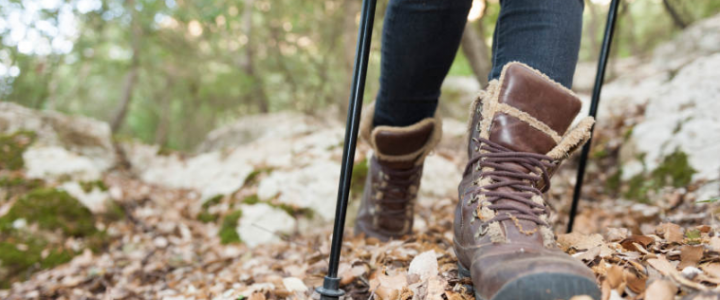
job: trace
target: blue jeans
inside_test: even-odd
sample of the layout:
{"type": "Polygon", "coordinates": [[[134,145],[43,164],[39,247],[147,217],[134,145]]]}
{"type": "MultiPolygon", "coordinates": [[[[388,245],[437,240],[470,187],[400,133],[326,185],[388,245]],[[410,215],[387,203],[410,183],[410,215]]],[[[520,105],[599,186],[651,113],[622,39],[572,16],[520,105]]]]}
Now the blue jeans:
{"type": "MultiPolygon", "coordinates": [[[[407,126],[434,115],[440,95],[440,88],[457,52],[472,0],[390,0],[386,13],[382,37],[380,87],[376,100],[374,125],[407,126]]],[[[579,50],[582,27],[583,0],[500,0],[501,8],[493,37],[492,56],[493,68],[488,76],[490,80],[498,78],[504,65],[512,61],[520,61],[544,73],[554,80],[569,88],[571,87],[579,50]]]]}

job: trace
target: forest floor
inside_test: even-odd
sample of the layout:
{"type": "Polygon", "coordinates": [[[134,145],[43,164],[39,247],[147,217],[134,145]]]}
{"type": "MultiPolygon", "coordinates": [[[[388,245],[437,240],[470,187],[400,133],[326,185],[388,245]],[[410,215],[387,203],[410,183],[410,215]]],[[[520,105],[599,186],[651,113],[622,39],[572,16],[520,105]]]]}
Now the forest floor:
{"type": "MultiPolygon", "coordinates": [[[[313,289],[321,284],[327,270],[343,129],[341,124],[320,122],[290,113],[251,117],[210,134],[199,155],[190,155],[126,141],[111,141],[108,124],[0,103],[0,186],[0,299],[317,299],[313,289]]],[[[579,211],[573,233],[564,235],[577,167],[577,155],[570,157],[553,179],[548,202],[556,211],[552,219],[559,247],[594,270],[604,299],[720,299],[720,202],[720,162],[714,149],[720,149],[720,126],[717,81],[720,70],[720,49],[707,39],[720,40],[720,15],[689,28],[672,43],[658,48],[654,61],[664,62],[660,68],[647,61],[620,64],[619,72],[628,73],[607,86],[591,152],[579,211]]],[[[353,236],[351,228],[367,164],[368,145],[358,145],[353,190],[340,265],[341,285],[349,299],[474,299],[459,276],[452,246],[452,221],[457,200],[456,189],[465,161],[465,124],[460,120],[446,120],[444,137],[438,149],[428,159],[416,210],[414,234],[404,239],[385,242],[353,236]]]]}

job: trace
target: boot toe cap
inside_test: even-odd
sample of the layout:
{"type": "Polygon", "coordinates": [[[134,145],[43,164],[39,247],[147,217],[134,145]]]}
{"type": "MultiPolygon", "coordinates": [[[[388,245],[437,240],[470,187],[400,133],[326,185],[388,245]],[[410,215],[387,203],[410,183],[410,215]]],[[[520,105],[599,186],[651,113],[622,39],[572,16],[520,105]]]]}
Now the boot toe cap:
{"type": "Polygon", "coordinates": [[[532,299],[545,300],[568,299],[578,295],[587,295],[599,300],[600,291],[593,274],[589,268],[561,251],[542,251],[526,253],[510,252],[474,260],[471,271],[477,299],[488,300],[532,299]]]}

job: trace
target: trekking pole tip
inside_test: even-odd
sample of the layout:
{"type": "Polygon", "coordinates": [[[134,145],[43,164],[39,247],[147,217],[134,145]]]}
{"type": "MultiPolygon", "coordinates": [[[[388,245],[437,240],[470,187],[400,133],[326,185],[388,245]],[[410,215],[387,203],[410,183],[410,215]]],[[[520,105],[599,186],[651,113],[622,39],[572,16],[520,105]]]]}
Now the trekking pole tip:
{"type": "Polygon", "coordinates": [[[341,289],[339,289],[340,279],[342,278],[325,276],[323,282],[323,286],[316,288],[316,292],[318,292],[321,296],[320,300],[337,300],[346,293],[341,289]]]}

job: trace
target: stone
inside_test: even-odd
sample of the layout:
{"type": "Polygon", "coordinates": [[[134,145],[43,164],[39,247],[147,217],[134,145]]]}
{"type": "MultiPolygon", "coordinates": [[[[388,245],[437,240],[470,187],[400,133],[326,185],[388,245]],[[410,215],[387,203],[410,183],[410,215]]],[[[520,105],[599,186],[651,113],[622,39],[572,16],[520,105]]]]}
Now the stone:
{"type": "Polygon", "coordinates": [[[271,243],[280,241],[279,234],[292,232],[296,227],[296,221],[283,210],[264,203],[260,203],[252,205],[241,205],[241,209],[243,213],[236,228],[237,233],[245,244],[250,247],[254,247],[261,244],[271,243]]]}
{"type": "Polygon", "coordinates": [[[261,181],[258,188],[258,197],[262,200],[267,200],[276,197],[279,202],[302,208],[309,208],[316,212],[316,214],[325,220],[330,220],[334,217],[336,200],[340,169],[340,164],[334,161],[321,160],[304,167],[291,170],[281,170],[275,171],[261,181]]]}
{"type": "Polygon", "coordinates": [[[422,253],[413,258],[408,269],[408,274],[410,275],[415,274],[419,276],[421,281],[437,277],[438,273],[438,264],[436,254],[433,250],[422,253]]]}
{"type": "Polygon", "coordinates": [[[94,187],[89,191],[85,191],[79,183],[74,181],[70,181],[62,184],[60,188],[75,198],[92,212],[97,213],[106,212],[106,205],[110,199],[109,193],[100,189],[101,188],[94,187]]]}
{"type": "Polygon", "coordinates": [[[58,146],[35,146],[33,145],[23,153],[23,159],[25,162],[26,175],[30,178],[37,178],[58,180],[69,176],[72,180],[87,181],[94,181],[99,179],[106,166],[98,163],[89,157],[80,155],[58,146]]]}
{"type": "Polygon", "coordinates": [[[36,134],[36,139],[31,147],[55,147],[62,148],[78,156],[84,157],[92,163],[97,170],[105,171],[115,164],[115,154],[110,126],[106,123],[82,116],[68,116],[57,112],[33,110],[10,102],[0,102],[0,133],[11,133],[21,131],[30,131],[36,134]]]}

